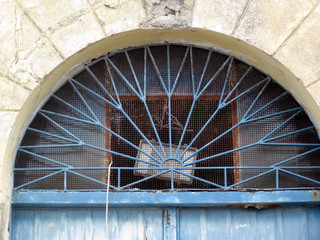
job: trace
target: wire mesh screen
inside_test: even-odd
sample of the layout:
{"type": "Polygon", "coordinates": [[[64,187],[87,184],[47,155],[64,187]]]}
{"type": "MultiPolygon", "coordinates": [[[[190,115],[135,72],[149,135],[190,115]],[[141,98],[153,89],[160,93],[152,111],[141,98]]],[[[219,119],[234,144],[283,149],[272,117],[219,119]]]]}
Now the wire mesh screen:
{"type": "Polygon", "coordinates": [[[319,168],[320,142],[315,129],[300,105],[283,89],[268,76],[232,57],[208,50],[191,46],[166,45],[162,46],[146,46],[107,55],[87,65],[50,98],[38,113],[27,130],[18,151],[14,172],[14,184],[17,189],[105,190],[108,184],[107,180],[110,173],[110,188],[114,191],[170,190],[215,190],[316,188],[320,185],[319,168]],[[111,172],[107,167],[112,163],[111,172]]]}

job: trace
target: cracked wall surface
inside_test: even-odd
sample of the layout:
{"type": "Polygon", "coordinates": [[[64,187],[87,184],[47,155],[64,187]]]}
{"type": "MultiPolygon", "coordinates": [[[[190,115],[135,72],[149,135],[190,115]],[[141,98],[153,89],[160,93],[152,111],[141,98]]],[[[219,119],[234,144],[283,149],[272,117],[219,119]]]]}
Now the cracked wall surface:
{"type": "MultiPolygon", "coordinates": [[[[0,127],[0,186],[2,212],[1,216],[2,232],[2,239],[8,239],[8,220],[10,205],[11,175],[14,156],[23,129],[37,108],[57,87],[64,72],[85,60],[98,56],[114,48],[167,40],[187,41],[212,46],[219,45],[230,51],[236,56],[254,65],[271,74],[293,93],[300,102],[315,115],[319,115],[320,110],[320,0],[207,0],[38,0],[0,0],[0,127]],[[296,79],[297,85],[291,87],[289,78],[296,79]],[[162,32],[159,30],[180,30],[179,35],[174,32],[162,32]],[[124,35],[134,31],[139,31],[136,35],[124,35]],[[152,31],[144,35],[140,30],[152,31]],[[279,66],[279,70],[269,70],[279,66]],[[266,59],[271,59],[269,63],[266,59]]],[[[314,123],[320,123],[319,119],[315,117],[314,123]]]]}

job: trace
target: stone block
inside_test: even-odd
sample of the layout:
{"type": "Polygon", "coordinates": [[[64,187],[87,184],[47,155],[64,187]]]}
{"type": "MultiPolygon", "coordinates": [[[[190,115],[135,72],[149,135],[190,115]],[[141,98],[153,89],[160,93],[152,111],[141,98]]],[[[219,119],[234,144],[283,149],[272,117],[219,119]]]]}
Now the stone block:
{"type": "Polygon", "coordinates": [[[42,78],[57,66],[63,60],[49,42],[47,38],[42,37],[26,52],[19,57],[9,68],[8,76],[15,79],[18,79],[21,84],[28,87],[28,88],[33,89],[41,82],[42,78]]]}
{"type": "MultiPolygon", "coordinates": [[[[2,0],[0,3],[0,13],[1,17],[0,22],[0,47],[2,50],[0,53],[0,72],[4,75],[6,75],[14,79],[22,85],[30,89],[34,89],[38,84],[38,79],[52,69],[49,67],[55,66],[57,61],[53,61],[48,65],[38,66],[40,61],[44,61],[40,57],[36,58],[32,57],[39,46],[39,43],[44,42],[41,39],[41,34],[30,20],[12,0],[2,0]]],[[[50,60],[61,60],[57,52],[51,47],[49,55],[51,56],[50,60]]],[[[48,56],[48,53],[43,53],[44,58],[48,56]]]]}
{"type": "Polygon", "coordinates": [[[207,0],[205,1],[196,1],[194,10],[193,17],[192,27],[200,28],[204,28],[225,34],[230,35],[233,31],[236,26],[245,7],[248,0],[240,0],[236,1],[232,0],[222,0],[218,1],[214,0],[207,0]]]}
{"type": "MultiPolygon", "coordinates": [[[[305,86],[307,86],[316,81],[320,78],[320,3],[318,6],[308,17],[288,40],[278,52],[274,57],[281,62],[294,74],[300,79],[305,86]]],[[[320,92],[317,93],[320,95],[320,92]]]]}
{"type": "Polygon", "coordinates": [[[0,84],[1,88],[0,95],[0,110],[20,110],[27,97],[29,96],[30,92],[17,84],[12,82],[5,78],[0,76],[0,84]]]}
{"type": "Polygon", "coordinates": [[[121,1],[112,1],[108,0],[103,4],[98,4],[94,5],[95,11],[104,28],[106,35],[109,36],[117,33],[126,31],[138,28],[143,21],[144,23],[145,17],[145,11],[141,0],[121,1]]]}
{"type": "Polygon", "coordinates": [[[50,37],[52,41],[62,53],[66,57],[68,57],[75,53],[79,51],[83,48],[103,38],[104,36],[100,23],[99,25],[91,12],[86,14],[81,16],[75,21],[65,26],[55,30],[50,37]]]}
{"type": "Polygon", "coordinates": [[[245,14],[236,31],[234,36],[261,49],[267,53],[272,55],[301,22],[310,12],[316,3],[316,0],[267,0],[269,1],[261,0],[252,0],[245,14]]]}
{"type": "Polygon", "coordinates": [[[66,1],[46,0],[31,1],[27,0],[19,0],[20,3],[36,24],[51,40],[63,55],[64,57],[68,57],[78,51],[90,44],[103,38],[104,36],[101,26],[95,19],[86,0],[70,0],[66,1]]]}

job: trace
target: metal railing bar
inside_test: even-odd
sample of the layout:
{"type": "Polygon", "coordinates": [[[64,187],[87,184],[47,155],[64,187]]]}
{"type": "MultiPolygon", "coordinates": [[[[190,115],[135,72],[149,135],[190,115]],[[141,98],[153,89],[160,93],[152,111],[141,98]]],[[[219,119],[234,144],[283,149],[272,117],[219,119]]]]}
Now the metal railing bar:
{"type": "Polygon", "coordinates": [[[168,83],[168,91],[170,94],[168,95],[171,95],[172,94],[171,89],[171,73],[170,58],[170,45],[168,44],[166,45],[167,51],[167,75],[168,81],[167,79],[168,83]]]}
{"type": "Polygon", "coordinates": [[[188,174],[181,171],[175,170],[171,170],[175,172],[191,178],[206,183],[210,185],[212,185],[216,187],[222,188],[224,187],[220,185],[206,180],[195,176],[193,175],[188,174]]]}
{"type": "Polygon", "coordinates": [[[281,171],[288,174],[296,177],[299,178],[315,183],[319,185],[320,185],[320,182],[310,178],[306,177],[302,175],[298,174],[288,171],[285,170],[281,168],[279,168],[279,171],[281,171]]]}
{"type": "Polygon", "coordinates": [[[18,186],[13,189],[19,189],[35,183],[51,177],[58,174],[63,172],[65,170],[62,170],[55,172],[42,177],[37,179],[24,184],[18,186]]]}
{"type": "Polygon", "coordinates": [[[234,184],[228,186],[228,188],[232,188],[239,185],[250,181],[260,177],[264,175],[268,174],[276,170],[274,169],[272,169],[270,170],[257,175],[244,180],[234,184]]]}
{"type": "Polygon", "coordinates": [[[66,164],[60,162],[49,158],[35,153],[28,151],[24,149],[20,149],[20,147],[18,150],[27,154],[29,154],[33,156],[38,157],[42,159],[46,160],[53,163],[67,167],[71,167],[70,165],[66,164]]]}
{"type": "MultiPolygon", "coordinates": [[[[105,186],[108,186],[108,184],[95,179],[79,173],[72,171],[68,169],[68,170],[65,171],[70,173],[86,179],[91,181],[94,182],[98,183],[105,186]]],[[[116,189],[116,187],[114,187],[114,186],[110,184],[109,187],[114,188],[112,189],[116,189]]]]}
{"type": "MultiPolygon", "coordinates": [[[[130,187],[137,184],[148,180],[156,177],[167,173],[171,171],[171,169],[167,170],[166,171],[155,174],[148,177],[146,177],[137,181],[131,183],[121,187],[120,188],[119,190],[124,189],[128,187],[130,187]]],[[[156,170],[158,170],[157,168],[156,170]]]]}

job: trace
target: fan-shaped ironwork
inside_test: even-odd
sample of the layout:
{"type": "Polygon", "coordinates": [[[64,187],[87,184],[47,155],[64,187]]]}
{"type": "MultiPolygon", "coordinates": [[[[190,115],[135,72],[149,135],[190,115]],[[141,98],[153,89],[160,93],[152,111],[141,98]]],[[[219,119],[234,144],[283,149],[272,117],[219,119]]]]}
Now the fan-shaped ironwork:
{"type": "Polygon", "coordinates": [[[105,189],[107,185],[108,167],[112,160],[110,188],[114,190],[220,190],[236,190],[245,188],[258,189],[317,188],[320,183],[319,170],[320,142],[314,127],[299,104],[283,89],[268,76],[232,57],[208,50],[189,46],[166,45],[164,46],[146,46],[105,56],[85,66],[83,70],[68,80],[66,84],[52,96],[39,112],[27,130],[18,151],[14,172],[16,189],[61,189],[65,190],[94,189],[105,189]]]}

